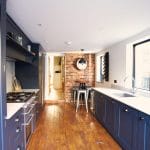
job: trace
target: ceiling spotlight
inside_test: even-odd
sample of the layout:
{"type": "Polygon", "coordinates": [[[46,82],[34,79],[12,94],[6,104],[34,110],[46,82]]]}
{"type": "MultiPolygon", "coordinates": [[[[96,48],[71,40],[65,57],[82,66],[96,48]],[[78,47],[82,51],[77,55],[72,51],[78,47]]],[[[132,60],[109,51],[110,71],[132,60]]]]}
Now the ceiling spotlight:
{"type": "Polygon", "coordinates": [[[70,46],[72,43],[72,41],[65,41],[64,43],[68,46],[70,46]]]}
{"type": "Polygon", "coordinates": [[[40,27],[43,25],[39,23],[40,24],[36,24],[40,27]]]}

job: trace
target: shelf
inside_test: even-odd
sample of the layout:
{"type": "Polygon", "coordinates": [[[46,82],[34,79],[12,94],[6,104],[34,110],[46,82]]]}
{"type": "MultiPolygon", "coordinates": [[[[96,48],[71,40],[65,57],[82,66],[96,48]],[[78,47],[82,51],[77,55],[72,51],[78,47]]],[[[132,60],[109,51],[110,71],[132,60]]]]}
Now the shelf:
{"type": "Polygon", "coordinates": [[[6,36],[7,42],[7,43],[13,45],[14,47],[20,49],[17,51],[21,51],[19,52],[23,53],[28,56],[34,57],[35,55],[35,53],[31,52],[30,52],[24,47],[18,43],[18,42],[8,35],[6,36]]]}

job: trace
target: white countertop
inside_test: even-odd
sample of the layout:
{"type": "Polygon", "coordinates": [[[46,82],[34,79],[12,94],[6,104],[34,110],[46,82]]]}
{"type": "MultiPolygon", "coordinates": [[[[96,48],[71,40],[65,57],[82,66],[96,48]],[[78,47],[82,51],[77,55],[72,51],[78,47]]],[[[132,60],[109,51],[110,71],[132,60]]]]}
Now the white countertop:
{"type": "Polygon", "coordinates": [[[25,103],[7,103],[7,114],[6,119],[10,119],[18,110],[19,112],[19,109],[21,109],[25,103]]]}
{"type": "Polygon", "coordinates": [[[93,88],[93,89],[106,95],[116,100],[117,101],[121,102],[136,109],[149,115],[150,115],[150,97],[139,96],[131,97],[122,97],[114,95],[114,93],[128,93],[128,92],[115,89],[107,88],[100,88],[97,87],[93,88]]]}
{"type": "MultiPolygon", "coordinates": [[[[25,103],[7,103],[7,114],[6,119],[10,119],[18,110],[22,108],[25,103]]],[[[37,93],[39,90],[40,89],[24,89],[21,91],[26,92],[33,92],[37,93]]]]}

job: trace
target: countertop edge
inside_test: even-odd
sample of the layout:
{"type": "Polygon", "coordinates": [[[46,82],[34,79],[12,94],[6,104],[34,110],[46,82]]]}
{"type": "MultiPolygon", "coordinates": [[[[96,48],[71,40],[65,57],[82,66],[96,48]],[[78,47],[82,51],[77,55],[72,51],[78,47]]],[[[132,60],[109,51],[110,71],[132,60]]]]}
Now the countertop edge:
{"type": "Polygon", "coordinates": [[[127,98],[121,98],[113,95],[112,93],[115,91],[118,92],[116,91],[121,92],[126,92],[124,91],[123,91],[115,89],[107,88],[103,88],[93,87],[92,89],[105,95],[117,101],[135,109],[144,113],[150,116],[150,99],[146,97],[140,96],[139,97],[137,96],[138,97],[129,98],[125,97],[127,98]],[[138,100],[140,99],[144,99],[142,103],[142,100],[138,100]],[[106,92],[107,89],[110,92],[106,92]],[[111,94],[111,90],[113,91],[111,94]],[[137,103],[141,102],[140,103],[140,104],[137,103]]]}

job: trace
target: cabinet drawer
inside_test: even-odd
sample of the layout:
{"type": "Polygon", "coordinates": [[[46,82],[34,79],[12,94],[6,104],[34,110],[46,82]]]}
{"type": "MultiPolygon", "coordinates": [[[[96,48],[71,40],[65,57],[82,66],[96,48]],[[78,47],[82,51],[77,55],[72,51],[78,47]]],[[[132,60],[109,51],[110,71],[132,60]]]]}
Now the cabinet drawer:
{"type": "Polygon", "coordinates": [[[8,134],[10,134],[12,138],[16,138],[20,133],[21,131],[22,133],[22,124],[23,122],[22,109],[18,111],[11,119],[7,120],[7,128],[8,134]]]}
{"type": "Polygon", "coordinates": [[[23,135],[21,135],[17,137],[13,144],[13,149],[16,150],[24,150],[24,146],[23,135]]]}
{"type": "Polygon", "coordinates": [[[130,113],[135,115],[138,116],[138,111],[124,104],[120,104],[120,111],[126,113],[130,113]]]}
{"type": "Polygon", "coordinates": [[[23,119],[22,110],[21,108],[15,115],[13,115],[11,119],[7,120],[8,125],[9,124],[14,124],[12,125],[17,126],[22,123],[23,123],[23,119]]]}
{"type": "Polygon", "coordinates": [[[17,144],[14,143],[19,143],[15,141],[21,140],[23,143],[23,139],[22,138],[24,134],[22,123],[23,123],[22,109],[20,109],[17,113],[12,116],[9,120],[6,120],[6,126],[7,132],[6,130],[7,145],[7,150],[12,150],[12,147],[15,150],[17,149],[13,147],[17,144]]]}

